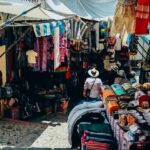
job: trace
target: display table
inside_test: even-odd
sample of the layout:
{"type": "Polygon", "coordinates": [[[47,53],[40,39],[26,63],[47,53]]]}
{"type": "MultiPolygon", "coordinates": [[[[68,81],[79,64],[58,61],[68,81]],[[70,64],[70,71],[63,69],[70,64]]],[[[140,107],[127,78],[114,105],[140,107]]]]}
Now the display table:
{"type": "Polygon", "coordinates": [[[124,134],[127,132],[123,130],[119,124],[117,119],[115,119],[107,113],[109,121],[110,121],[111,127],[114,133],[114,137],[116,140],[118,146],[118,150],[149,150],[150,148],[150,141],[141,141],[133,142],[129,142],[125,139],[124,134]]]}

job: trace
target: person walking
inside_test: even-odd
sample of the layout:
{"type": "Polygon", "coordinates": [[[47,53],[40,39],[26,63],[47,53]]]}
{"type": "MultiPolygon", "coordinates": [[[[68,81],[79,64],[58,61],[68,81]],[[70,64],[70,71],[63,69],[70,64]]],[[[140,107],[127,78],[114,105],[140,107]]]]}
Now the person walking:
{"type": "Polygon", "coordinates": [[[89,99],[89,100],[93,100],[100,99],[101,97],[100,91],[103,84],[101,80],[98,76],[99,76],[99,71],[94,68],[92,70],[91,68],[88,72],[88,73],[90,77],[87,78],[84,84],[83,96],[89,99]]]}

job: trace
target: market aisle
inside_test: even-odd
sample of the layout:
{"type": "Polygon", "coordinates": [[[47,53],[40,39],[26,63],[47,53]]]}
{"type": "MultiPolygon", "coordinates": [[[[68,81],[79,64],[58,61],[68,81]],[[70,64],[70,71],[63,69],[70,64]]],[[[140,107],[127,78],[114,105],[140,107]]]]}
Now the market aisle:
{"type": "Polygon", "coordinates": [[[49,117],[43,118],[45,120],[41,122],[48,124],[48,126],[45,130],[39,137],[31,146],[32,147],[37,148],[35,147],[42,148],[47,148],[63,150],[69,150],[70,148],[70,146],[68,142],[68,138],[67,125],[67,116],[58,115],[56,116],[50,115],[49,117]]]}
{"type": "Polygon", "coordinates": [[[48,126],[47,128],[41,135],[31,146],[32,147],[37,148],[35,147],[42,148],[53,148],[51,149],[59,148],[61,150],[61,149],[65,150],[66,148],[69,149],[70,147],[69,143],[68,142],[67,124],[68,123],[61,123],[60,125],[52,126],[48,126]]]}

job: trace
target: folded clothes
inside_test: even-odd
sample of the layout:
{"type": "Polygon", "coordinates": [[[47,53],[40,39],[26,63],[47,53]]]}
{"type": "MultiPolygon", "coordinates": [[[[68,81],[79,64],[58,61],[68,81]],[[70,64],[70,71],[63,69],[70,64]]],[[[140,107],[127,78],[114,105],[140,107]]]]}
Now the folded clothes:
{"type": "Polygon", "coordinates": [[[101,133],[108,134],[112,135],[112,131],[109,124],[101,123],[94,124],[90,124],[85,122],[80,122],[82,123],[79,123],[78,127],[78,131],[80,135],[83,135],[84,131],[88,131],[96,133],[101,133]]]}
{"type": "Polygon", "coordinates": [[[115,94],[112,89],[106,89],[108,90],[104,90],[102,96],[103,94],[103,99],[105,100],[109,97],[116,97],[115,94]]]}
{"type": "Polygon", "coordinates": [[[111,86],[114,92],[117,96],[125,95],[126,93],[122,86],[118,84],[115,84],[111,85],[111,86]]]}
{"type": "Polygon", "coordinates": [[[110,144],[101,142],[97,142],[93,140],[88,140],[90,141],[86,141],[85,144],[85,148],[88,150],[109,150],[110,148],[110,144]]]}
{"type": "Polygon", "coordinates": [[[91,133],[87,131],[85,131],[86,135],[85,141],[86,139],[86,141],[90,140],[94,140],[98,142],[102,142],[111,143],[115,142],[113,140],[113,136],[109,134],[101,133],[99,133],[95,134],[97,133],[92,133],[91,131],[91,133]]]}

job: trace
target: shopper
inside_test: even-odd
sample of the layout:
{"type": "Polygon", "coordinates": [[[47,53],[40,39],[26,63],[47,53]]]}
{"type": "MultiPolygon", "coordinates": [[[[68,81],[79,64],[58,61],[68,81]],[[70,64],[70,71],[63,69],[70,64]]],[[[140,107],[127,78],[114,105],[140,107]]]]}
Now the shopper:
{"type": "Polygon", "coordinates": [[[101,80],[102,79],[98,78],[99,74],[99,71],[94,68],[92,70],[91,68],[88,72],[88,73],[90,77],[87,78],[84,84],[84,87],[83,96],[89,99],[90,100],[102,98],[101,97],[100,93],[101,87],[103,85],[101,80]]]}

